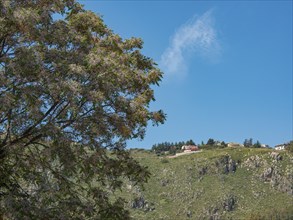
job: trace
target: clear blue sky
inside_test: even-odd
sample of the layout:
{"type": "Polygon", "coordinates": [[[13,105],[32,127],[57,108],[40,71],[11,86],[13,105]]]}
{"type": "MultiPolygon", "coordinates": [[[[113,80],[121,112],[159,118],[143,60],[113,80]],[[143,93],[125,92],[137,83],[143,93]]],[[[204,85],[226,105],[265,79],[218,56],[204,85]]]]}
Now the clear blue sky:
{"type": "Polygon", "coordinates": [[[167,120],[165,124],[158,127],[148,126],[145,140],[128,142],[128,147],[150,148],[153,144],[166,141],[172,142],[193,139],[196,143],[205,142],[210,138],[227,142],[243,142],[245,138],[252,138],[270,146],[289,141],[293,139],[292,134],[292,39],[292,1],[140,1],[80,1],[88,9],[100,14],[109,28],[124,38],[128,38],[133,36],[142,38],[144,42],[143,53],[147,56],[152,57],[164,73],[164,78],[160,87],[154,87],[156,99],[151,105],[152,109],[163,109],[167,115],[167,120]]]}

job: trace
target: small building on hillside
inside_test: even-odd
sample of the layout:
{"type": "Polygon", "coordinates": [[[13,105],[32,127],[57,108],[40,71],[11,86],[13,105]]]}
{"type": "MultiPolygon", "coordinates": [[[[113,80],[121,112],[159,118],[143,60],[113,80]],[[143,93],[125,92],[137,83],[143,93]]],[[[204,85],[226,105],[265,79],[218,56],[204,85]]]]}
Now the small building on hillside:
{"type": "Polygon", "coordinates": [[[273,148],[276,150],[285,150],[286,144],[280,144],[278,145],[277,145],[273,148]]]}
{"type": "Polygon", "coordinates": [[[270,146],[266,144],[261,144],[261,148],[270,148],[270,146]]]}
{"type": "Polygon", "coordinates": [[[183,145],[181,149],[185,152],[199,151],[197,150],[199,150],[198,146],[194,145],[183,145]]]}
{"type": "Polygon", "coordinates": [[[230,142],[230,144],[229,142],[227,146],[230,147],[244,147],[244,145],[242,144],[237,143],[233,142],[230,142]]]}

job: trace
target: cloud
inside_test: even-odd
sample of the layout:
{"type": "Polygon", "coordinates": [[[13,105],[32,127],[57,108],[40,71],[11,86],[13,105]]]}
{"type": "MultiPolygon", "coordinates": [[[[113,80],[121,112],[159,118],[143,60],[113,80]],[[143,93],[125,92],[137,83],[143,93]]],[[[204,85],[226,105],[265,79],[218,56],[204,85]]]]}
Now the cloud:
{"type": "Polygon", "coordinates": [[[167,74],[178,75],[185,75],[188,69],[187,59],[189,54],[195,55],[195,54],[212,61],[219,55],[220,51],[220,45],[217,39],[216,31],[213,25],[213,19],[211,9],[199,17],[194,17],[180,27],[175,33],[172,37],[170,43],[169,47],[165,50],[161,57],[160,64],[162,68],[167,74]]]}

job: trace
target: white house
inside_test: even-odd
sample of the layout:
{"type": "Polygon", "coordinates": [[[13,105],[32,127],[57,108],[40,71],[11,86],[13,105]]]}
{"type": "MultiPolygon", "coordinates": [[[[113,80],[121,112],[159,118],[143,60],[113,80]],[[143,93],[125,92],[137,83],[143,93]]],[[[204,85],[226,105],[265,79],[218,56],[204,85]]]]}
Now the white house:
{"type": "Polygon", "coordinates": [[[270,148],[270,146],[266,144],[261,144],[261,147],[264,148],[270,148]]]}
{"type": "Polygon", "coordinates": [[[242,144],[231,142],[229,144],[228,142],[228,147],[244,147],[244,145],[242,144]]]}
{"type": "Polygon", "coordinates": [[[188,152],[195,151],[199,150],[197,146],[195,145],[183,145],[181,149],[185,152],[188,152]]]}
{"type": "Polygon", "coordinates": [[[277,145],[273,148],[276,150],[285,150],[285,146],[287,145],[284,144],[281,144],[277,145]]]}

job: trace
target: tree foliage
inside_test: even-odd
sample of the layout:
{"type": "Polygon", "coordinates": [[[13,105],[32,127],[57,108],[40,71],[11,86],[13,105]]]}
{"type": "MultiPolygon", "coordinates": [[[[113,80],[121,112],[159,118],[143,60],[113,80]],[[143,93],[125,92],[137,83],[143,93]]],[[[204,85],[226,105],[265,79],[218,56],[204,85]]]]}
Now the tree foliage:
{"type": "Polygon", "coordinates": [[[252,146],[255,148],[261,148],[261,144],[257,139],[257,142],[252,146]]]}
{"type": "Polygon", "coordinates": [[[223,148],[227,147],[227,144],[223,141],[218,141],[211,138],[210,137],[205,145],[203,141],[202,144],[200,146],[201,149],[209,150],[213,150],[219,148],[223,148]]]}
{"type": "Polygon", "coordinates": [[[243,145],[246,147],[260,148],[261,147],[261,143],[257,140],[257,142],[255,143],[253,143],[253,139],[251,138],[249,139],[245,139],[243,145]]]}
{"type": "Polygon", "coordinates": [[[175,143],[171,142],[164,142],[156,144],[155,143],[152,147],[152,151],[156,151],[154,152],[159,153],[169,151],[169,153],[174,154],[178,151],[181,151],[182,146],[185,145],[195,145],[194,141],[191,139],[192,140],[176,142],[175,143]]]}
{"type": "Polygon", "coordinates": [[[253,145],[253,139],[251,138],[249,139],[245,139],[243,145],[246,147],[252,147],[253,145]]]}
{"type": "Polygon", "coordinates": [[[215,145],[216,142],[213,140],[215,139],[209,138],[206,144],[206,145],[210,145],[211,146],[215,145]]]}
{"type": "Polygon", "coordinates": [[[125,140],[135,138],[143,138],[148,121],[152,120],[154,124],[162,123],[165,117],[162,111],[152,112],[148,109],[149,103],[155,99],[151,85],[158,85],[162,74],[153,61],[141,53],[143,43],[141,39],[133,38],[124,40],[107,27],[99,16],[90,11],[84,10],[82,6],[73,0],[1,0],[0,5],[0,154],[0,213],[4,218],[13,219],[129,219],[129,214],[124,208],[124,200],[114,195],[121,187],[124,179],[129,179],[134,185],[148,180],[149,172],[130,157],[125,148],[125,140]]]}

